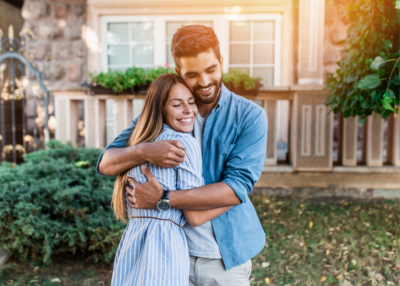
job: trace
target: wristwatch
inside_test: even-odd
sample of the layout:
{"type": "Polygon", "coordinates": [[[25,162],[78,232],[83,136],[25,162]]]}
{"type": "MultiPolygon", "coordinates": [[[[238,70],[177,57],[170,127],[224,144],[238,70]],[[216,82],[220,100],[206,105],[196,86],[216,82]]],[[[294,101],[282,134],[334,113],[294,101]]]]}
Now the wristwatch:
{"type": "Polygon", "coordinates": [[[156,205],[158,210],[163,211],[165,211],[171,208],[169,201],[169,192],[168,190],[164,190],[161,198],[156,205]]]}

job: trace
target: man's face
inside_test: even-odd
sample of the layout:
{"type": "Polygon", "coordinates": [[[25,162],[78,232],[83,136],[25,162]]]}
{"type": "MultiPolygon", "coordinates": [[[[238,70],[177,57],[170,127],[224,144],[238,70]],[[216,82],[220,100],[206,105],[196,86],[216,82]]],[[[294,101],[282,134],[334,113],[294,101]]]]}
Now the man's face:
{"type": "Polygon", "coordinates": [[[201,53],[195,57],[180,57],[180,70],[176,69],[177,73],[181,75],[184,80],[193,93],[194,96],[197,103],[210,104],[216,102],[221,87],[222,77],[223,60],[221,55],[220,61],[217,59],[213,51],[210,49],[209,51],[201,53]]]}

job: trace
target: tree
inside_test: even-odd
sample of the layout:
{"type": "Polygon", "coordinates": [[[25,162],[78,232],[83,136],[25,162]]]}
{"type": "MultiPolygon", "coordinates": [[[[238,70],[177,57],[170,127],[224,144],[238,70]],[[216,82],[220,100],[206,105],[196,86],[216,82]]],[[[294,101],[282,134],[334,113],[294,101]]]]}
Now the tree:
{"type": "Polygon", "coordinates": [[[400,18],[400,0],[347,0],[348,18],[350,22],[350,26],[347,32],[347,38],[341,43],[345,45],[345,57],[338,62],[339,68],[326,82],[326,89],[330,91],[326,104],[331,106],[334,113],[339,113],[341,109],[345,117],[360,115],[360,120],[363,124],[366,117],[375,112],[385,118],[393,113],[397,116],[400,103],[399,88],[400,76],[399,72],[400,64],[399,30],[400,18]]]}

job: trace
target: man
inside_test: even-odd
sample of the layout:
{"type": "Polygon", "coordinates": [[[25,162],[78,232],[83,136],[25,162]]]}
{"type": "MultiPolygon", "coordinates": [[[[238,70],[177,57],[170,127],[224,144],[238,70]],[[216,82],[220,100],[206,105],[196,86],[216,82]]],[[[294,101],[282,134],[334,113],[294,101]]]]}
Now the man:
{"type": "MultiPolygon", "coordinates": [[[[160,184],[148,169],[142,168],[143,173],[149,178],[148,182],[143,184],[131,183],[135,188],[126,187],[132,207],[146,209],[154,209],[162,204],[178,209],[204,210],[227,206],[233,206],[227,212],[209,222],[195,228],[186,223],[184,228],[188,243],[190,258],[190,285],[224,285],[228,286],[249,285],[249,277],[251,273],[251,258],[260,252],[265,244],[265,234],[248,195],[261,174],[266,151],[267,127],[267,118],[264,110],[252,102],[230,92],[222,83],[223,58],[220,54],[219,43],[213,29],[200,25],[190,25],[179,29],[172,39],[171,50],[176,66],[175,70],[184,80],[193,93],[199,110],[194,126],[193,135],[203,149],[203,174],[206,185],[192,190],[180,190],[169,193],[169,200],[160,184]]],[[[136,118],[131,126],[127,129],[110,144],[99,159],[98,170],[103,175],[117,175],[133,167],[149,162],[162,167],[177,167],[184,159],[185,153],[178,141],[160,141],[139,144],[135,146],[125,147],[137,120],[136,118]]]]}

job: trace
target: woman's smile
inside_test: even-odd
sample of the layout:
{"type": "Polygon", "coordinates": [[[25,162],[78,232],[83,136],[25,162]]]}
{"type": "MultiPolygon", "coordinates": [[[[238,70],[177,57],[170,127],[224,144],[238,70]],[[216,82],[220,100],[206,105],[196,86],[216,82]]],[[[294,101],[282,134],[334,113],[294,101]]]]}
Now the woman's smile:
{"type": "Polygon", "coordinates": [[[193,94],[191,92],[184,84],[178,83],[172,87],[167,100],[164,106],[164,123],[172,129],[178,132],[188,133],[192,131],[194,123],[198,110],[193,94]]]}

